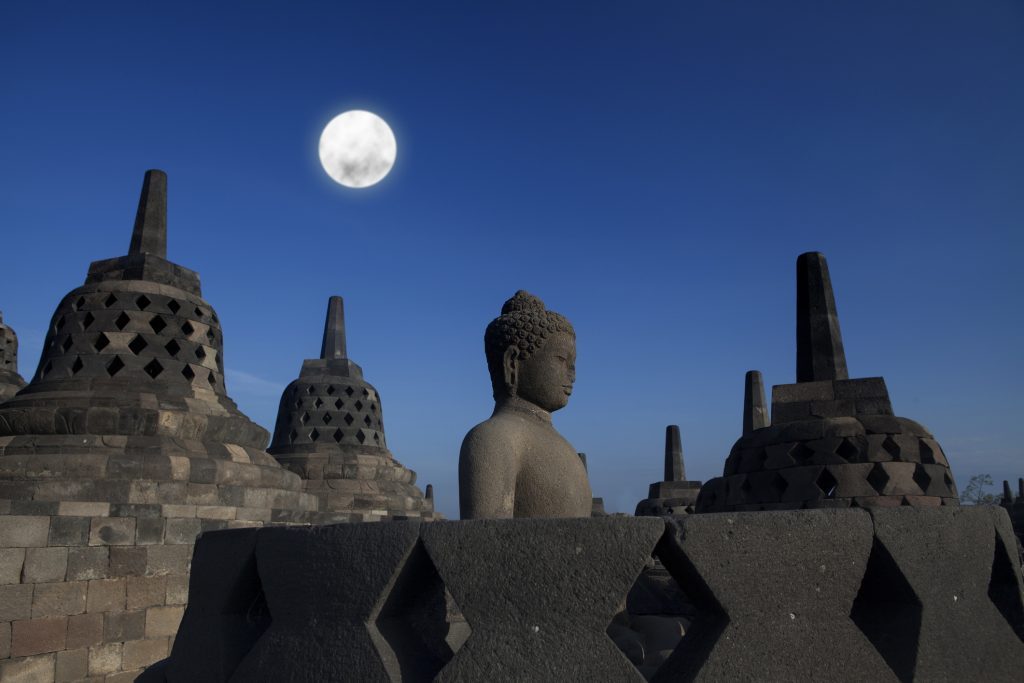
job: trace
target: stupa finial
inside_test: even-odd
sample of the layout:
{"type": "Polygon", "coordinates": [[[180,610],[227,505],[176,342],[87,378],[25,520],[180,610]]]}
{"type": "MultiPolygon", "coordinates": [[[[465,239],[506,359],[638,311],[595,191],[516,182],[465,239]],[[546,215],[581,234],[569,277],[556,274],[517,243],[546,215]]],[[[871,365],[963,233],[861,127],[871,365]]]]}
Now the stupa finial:
{"type": "Polygon", "coordinates": [[[810,252],[799,255],[797,262],[797,382],[805,382],[848,379],[848,373],[834,297],[827,264],[824,255],[818,252],[810,252]]]}
{"type": "Polygon", "coordinates": [[[1007,480],[1003,480],[1003,502],[1006,504],[1011,504],[1014,500],[1009,482],[1007,480]]]}
{"type": "Polygon", "coordinates": [[[670,425],[666,428],[665,451],[665,481],[682,481],[686,480],[679,425],[670,425]]]}
{"type": "Polygon", "coordinates": [[[347,349],[346,342],[343,298],[339,296],[331,296],[329,300],[320,359],[347,359],[347,349]]]}
{"type": "Polygon", "coordinates": [[[165,172],[156,169],[146,171],[129,249],[129,255],[146,253],[166,259],[167,250],[167,176],[165,172]]]}
{"type": "Polygon", "coordinates": [[[744,402],[743,415],[743,436],[749,435],[755,430],[767,427],[770,423],[761,371],[747,371],[745,378],[744,402]]]}
{"type": "Polygon", "coordinates": [[[425,499],[428,500],[433,501],[434,497],[434,493],[432,484],[427,484],[425,491],[425,499]]]}

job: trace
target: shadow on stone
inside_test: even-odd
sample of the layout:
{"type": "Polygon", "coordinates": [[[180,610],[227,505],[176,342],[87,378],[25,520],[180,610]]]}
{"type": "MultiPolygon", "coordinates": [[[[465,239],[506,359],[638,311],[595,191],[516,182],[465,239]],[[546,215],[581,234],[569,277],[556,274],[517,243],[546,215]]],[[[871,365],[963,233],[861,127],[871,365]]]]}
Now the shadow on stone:
{"type": "Polygon", "coordinates": [[[850,617],[884,659],[901,681],[913,681],[921,627],[922,605],[888,550],[875,539],[861,585],[852,607],[850,617]]]}
{"type": "Polygon", "coordinates": [[[417,543],[397,577],[375,621],[377,633],[373,633],[373,638],[392,680],[411,681],[431,681],[450,660],[468,636],[468,626],[440,578],[422,544],[417,543]]]}
{"type": "Polygon", "coordinates": [[[995,541],[995,547],[991,578],[989,583],[988,592],[989,597],[1020,639],[1024,642],[1024,604],[1017,576],[1020,570],[1013,561],[1016,552],[1011,553],[997,531],[995,541]]]}

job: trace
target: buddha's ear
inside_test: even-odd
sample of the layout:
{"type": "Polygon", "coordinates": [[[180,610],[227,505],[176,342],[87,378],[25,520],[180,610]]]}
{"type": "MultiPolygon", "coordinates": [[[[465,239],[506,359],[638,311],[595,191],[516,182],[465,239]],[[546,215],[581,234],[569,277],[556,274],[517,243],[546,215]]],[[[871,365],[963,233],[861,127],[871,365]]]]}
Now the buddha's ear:
{"type": "Polygon", "coordinates": [[[505,349],[503,356],[503,372],[505,384],[509,391],[510,395],[516,395],[518,379],[518,371],[520,350],[517,345],[511,345],[505,349]]]}

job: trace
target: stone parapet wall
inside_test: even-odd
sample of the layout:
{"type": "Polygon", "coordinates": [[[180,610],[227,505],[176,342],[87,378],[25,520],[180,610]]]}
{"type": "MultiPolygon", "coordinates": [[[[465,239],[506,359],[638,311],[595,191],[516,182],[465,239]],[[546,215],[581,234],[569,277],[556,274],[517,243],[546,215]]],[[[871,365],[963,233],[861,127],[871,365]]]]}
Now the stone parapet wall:
{"type": "Polygon", "coordinates": [[[430,523],[402,522],[226,531],[203,534],[197,544],[190,587],[191,598],[169,658],[147,670],[140,681],[311,681],[600,680],[711,681],[744,680],[922,681],[951,680],[1018,681],[1024,666],[1024,593],[1009,520],[1002,508],[901,508],[885,509],[830,509],[690,515],[680,518],[520,519],[430,523]],[[629,612],[629,597],[648,575],[653,554],[677,585],[653,601],[664,605],[663,620],[649,610],[629,612]],[[675,630],[675,641],[666,637],[666,623],[675,630]]]}

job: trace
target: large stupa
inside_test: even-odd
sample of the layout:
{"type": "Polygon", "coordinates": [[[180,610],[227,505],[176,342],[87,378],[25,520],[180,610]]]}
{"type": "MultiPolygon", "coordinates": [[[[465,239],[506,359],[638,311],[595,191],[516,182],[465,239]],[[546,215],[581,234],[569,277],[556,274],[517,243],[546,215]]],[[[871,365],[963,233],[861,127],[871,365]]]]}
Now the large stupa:
{"type": "Polygon", "coordinates": [[[91,263],[85,283],[61,299],[48,329],[39,366],[29,385],[0,407],[0,547],[4,547],[3,567],[13,581],[0,581],[2,620],[14,623],[9,658],[3,669],[40,680],[94,677],[137,670],[166,655],[185,604],[192,546],[199,532],[312,517],[317,499],[303,492],[300,478],[282,467],[264,450],[269,434],[243,414],[225,391],[222,336],[216,312],[201,296],[198,274],[166,259],[166,174],[154,170],[146,173],[128,255],[91,263]]]}
{"type": "Polygon", "coordinates": [[[944,453],[932,434],[916,421],[894,415],[883,377],[849,379],[829,271],[822,253],[802,253],[797,262],[797,383],[773,386],[771,420],[768,425],[759,375],[748,374],[744,412],[744,433],[734,445],[726,461],[723,476],[705,482],[696,505],[697,512],[791,509],[822,507],[897,506],[929,507],[960,504],[954,481],[944,453]]]}
{"type": "Polygon", "coordinates": [[[329,298],[320,358],[304,360],[299,377],[288,385],[282,395],[272,444],[268,451],[286,468],[301,476],[306,491],[317,496],[322,514],[335,518],[342,514],[352,521],[411,518],[435,518],[432,496],[426,498],[415,485],[416,473],[396,461],[387,447],[380,396],[376,389],[364,379],[361,367],[348,358],[343,299],[338,295],[329,298]]]}

